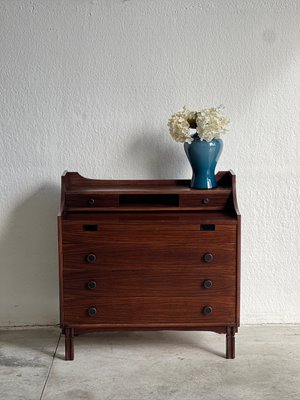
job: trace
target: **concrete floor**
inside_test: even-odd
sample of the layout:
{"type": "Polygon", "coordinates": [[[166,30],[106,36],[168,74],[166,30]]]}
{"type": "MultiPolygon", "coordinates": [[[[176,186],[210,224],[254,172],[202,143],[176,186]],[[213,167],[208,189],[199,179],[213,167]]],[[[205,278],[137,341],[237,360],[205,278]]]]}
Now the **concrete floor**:
{"type": "Polygon", "coordinates": [[[0,400],[37,400],[85,399],[94,400],[199,400],[231,400],[235,399],[252,400],[300,400],[300,325],[267,325],[265,326],[243,326],[236,337],[236,360],[228,360],[224,359],[225,343],[225,336],[207,332],[171,332],[107,333],[83,335],[75,338],[75,360],[71,362],[64,362],[64,341],[57,328],[51,328],[0,330],[0,400]]]}

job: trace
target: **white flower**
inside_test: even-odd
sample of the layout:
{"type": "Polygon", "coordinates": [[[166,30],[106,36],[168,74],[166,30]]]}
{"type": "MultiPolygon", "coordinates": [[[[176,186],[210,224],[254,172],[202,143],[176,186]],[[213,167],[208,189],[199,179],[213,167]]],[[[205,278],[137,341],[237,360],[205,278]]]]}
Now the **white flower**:
{"type": "Polygon", "coordinates": [[[187,107],[183,107],[183,109],[176,113],[172,115],[168,122],[169,130],[170,133],[174,140],[178,142],[186,142],[190,143],[194,140],[193,139],[190,134],[190,125],[188,121],[188,116],[189,118],[190,112],[185,108],[187,107]]]}
{"type": "Polygon", "coordinates": [[[181,142],[186,142],[191,143],[194,139],[191,133],[191,128],[196,128],[196,136],[201,140],[205,140],[209,142],[214,139],[219,139],[221,134],[227,131],[227,127],[230,121],[223,113],[224,109],[223,105],[215,108],[207,108],[199,111],[199,112],[186,110],[186,107],[174,114],[172,116],[169,120],[168,125],[170,129],[170,133],[174,140],[181,142]]]}
{"type": "Polygon", "coordinates": [[[198,115],[196,120],[197,126],[197,132],[200,140],[205,140],[209,142],[214,139],[219,139],[221,133],[225,132],[227,127],[229,123],[229,119],[223,114],[223,107],[221,106],[216,108],[210,108],[202,110],[198,115]]]}

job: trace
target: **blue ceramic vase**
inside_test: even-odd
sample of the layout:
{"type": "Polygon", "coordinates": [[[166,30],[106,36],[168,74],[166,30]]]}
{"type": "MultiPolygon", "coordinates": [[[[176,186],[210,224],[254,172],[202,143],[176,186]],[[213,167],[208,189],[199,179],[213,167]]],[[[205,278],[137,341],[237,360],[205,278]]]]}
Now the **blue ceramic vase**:
{"type": "Polygon", "coordinates": [[[217,187],[217,183],[215,177],[215,169],[219,158],[223,148],[223,143],[221,139],[213,139],[212,141],[208,142],[204,140],[202,141],[198,138],[194,138],[193,143],[184,143],[184,148],[187,156],[191,165],[193,172],[191,183],[191,188],[198,189],[211,189],[217,187]]]}

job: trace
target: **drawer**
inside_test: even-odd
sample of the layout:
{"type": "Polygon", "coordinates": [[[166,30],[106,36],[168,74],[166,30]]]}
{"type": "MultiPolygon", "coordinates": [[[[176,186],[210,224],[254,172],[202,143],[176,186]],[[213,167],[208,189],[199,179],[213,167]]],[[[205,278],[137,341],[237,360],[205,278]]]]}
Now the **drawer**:
{"type": "Polygon", "coordinates": [[[217,224],[209,225],[210,224],[171,225],[166,222],[158,224],[149,224],[145,225],[141,224],[110,224],[104,223],[100,224],[81,221],[63,221],[62,232],[63,243],[78,243],[111,245],[115,246],[128,245],[130,246],[139,244],[147,246],[153,245],[160,248],[170,245],[177,246],[188,246],[193,247],[213,245],[216,247],[223,244],[236,243],[236,225],[221,225],[217,224]]]}
{"type": "Polygon", "coordinates": [[[231,190],[223,190],[218,192],[210,191],[205,192],[201,191],[201,193],[189,194],[180,194],[180,207],[197,209],[206,210],[223,210],[225,209],[231,193],[231,190]]]}
{"type": "Polygon", "coordinates": [[[145,270],[176,271],[183,274],[188,270],[198,273],[202,270],[212,271],[217,265],[228,272],[235,270],[236,264],[236,248],[235,243],[224,243],[217,248],[212,244],[201,243],[197,246],[190,244],[183,246],[170,243],[161,247],[159,243],[135,243],[123,244],[118,241],[104,244],[73,244],[65,243],[63,246],[63,266],[65,271],[87,271],[91,272],[102,271],[112,271],[133,270],[140,269],[145,270]]]}
{"type": "Polygon", "coordinates": [[[180,268],[168,270],[163,266],[156,266],[156,268],[123,270],[114,270],[100,269],[93,271],[75,272],[65,271],[63,275],[63,289],[65,295],[79,299],[89,298],[91,300],[96,300],[105,297],[160,297],[205,296],[209,295],[217,299],[222,297],[235,295],[236,281],[235,269],[231,268],[230,270],[221,267],[201,269],[197,268],[180,268]]]}
{"type": "Polygon", "coordinates": [[[109,207],[117,207],[119,199],[118,195],[108,194],[96,194],[94,193],[90,195],[88,194],[80,194],[66,193],[65,204],[67,208],[86,208],[109,207]]]}
{"type": "Polygon", "coordinates": [[[221,299],[216,299],[212,296],[207,295],[200,299],[188,297],[138,297],[116,298],[111,297],[93,301],[87,298],[67,297],[64,302],[64,318],[65,324],[137,324],[189,323],[210,324],[214,323],[227,324],[235,323],[235,310],[236,308],[234,296],[228,296],[221,299]],[[204,307],[208,306],[212,308],[211,314],[204,314],[204,307]],[[93,316],[89,316],[88,311],[92,308],[96,308],[96,314],[93,316]]]}

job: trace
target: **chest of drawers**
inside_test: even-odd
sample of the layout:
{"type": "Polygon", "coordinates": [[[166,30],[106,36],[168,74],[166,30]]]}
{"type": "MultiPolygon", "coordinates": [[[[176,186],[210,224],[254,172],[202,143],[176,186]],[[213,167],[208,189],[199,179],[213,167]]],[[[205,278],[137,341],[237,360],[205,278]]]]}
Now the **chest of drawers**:
{"type": "Polygon", "coordinates": [[[66,172],[62,177],[61,200],[61,210],[58,216],[60,295],[60,321],[62,330],[65,335],[65,359],[71,361],[74,357],[74,334],[96,331],[151,330],[208,330],[226,334],[226,358],[235,358],[235,334],[239,328],[240,288],[240,216],[237,206],[235,183],[235,175],[230,171],[217,173],[218,188],[210,190],[198,190],[190,189],[188,180],[105,180],[87,179],[74,172],[66,172]]]}

